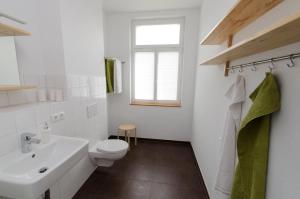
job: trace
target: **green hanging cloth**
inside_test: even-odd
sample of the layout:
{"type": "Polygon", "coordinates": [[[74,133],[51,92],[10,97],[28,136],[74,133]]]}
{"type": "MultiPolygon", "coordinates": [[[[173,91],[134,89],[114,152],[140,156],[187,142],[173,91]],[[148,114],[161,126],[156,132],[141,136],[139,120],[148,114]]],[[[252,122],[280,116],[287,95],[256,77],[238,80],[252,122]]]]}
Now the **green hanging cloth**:
{"type": "Polygon", "coordinates": [[[281,103],[280,100],[280,92],[275,78],[271,73],[267,73],[264,80],[250,96],[253,104],[241,125],[238,136],[237,145],[238,156],[239,162],[236,169],[234,181],[231,195],[231,199],[265,199],[266,185],[267,169],[269,146],[269,137],[271,114],[280,110],[281,103]]]}
{"type": "Polygon", "coordinates": [[[113,93],[114,91],[114,60],[110,59],[105,59],[105,69],[106,79],[106,83],[107,93],[113,93]]]}

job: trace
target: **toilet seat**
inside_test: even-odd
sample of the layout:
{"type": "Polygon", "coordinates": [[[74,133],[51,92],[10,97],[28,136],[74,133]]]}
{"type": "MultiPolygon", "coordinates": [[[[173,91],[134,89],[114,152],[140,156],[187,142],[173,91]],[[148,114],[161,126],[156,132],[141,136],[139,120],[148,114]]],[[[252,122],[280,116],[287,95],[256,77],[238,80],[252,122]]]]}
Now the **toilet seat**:
{"type": "Polygon", "coordinates": [[[128,149],[128,143],[124,141],[120,140],[110,139],[109,140],[105,140],[98,143],[96,149],[99,152],[111,154],[118,153],[120,152],[128,149]]]}
{"type": "Polygon", "coordinates": [[[103,140],[105,141],[100,141],[93,146],[89,149],[89,155],[91,159],[97,166],[108,167],[112,166],[114,162],[115,161],[120,159],[124,157],[126,154],[128,150],[128,146],[129,146],[127,142],[120,140],[103,140]]]}

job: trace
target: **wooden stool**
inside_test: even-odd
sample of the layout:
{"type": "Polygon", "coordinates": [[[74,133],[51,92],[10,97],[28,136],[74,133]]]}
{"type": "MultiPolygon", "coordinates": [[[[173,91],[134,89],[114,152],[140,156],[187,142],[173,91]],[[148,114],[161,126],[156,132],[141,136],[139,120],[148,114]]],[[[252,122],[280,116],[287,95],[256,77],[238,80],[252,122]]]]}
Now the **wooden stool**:
{"type": "Polygon", "coordinates": [[[119,140],[120,132],[124,131],[125,135],[125,141],[127,141],[129,145],[129,151],[130,149],[130,139],[131,133],[135,132],[134,133],[135,141],[135,145],[137,145],[136,129],[136,126],[132,124],[123,124],[119,126],[118,129],[118,138],[119,140]]]}

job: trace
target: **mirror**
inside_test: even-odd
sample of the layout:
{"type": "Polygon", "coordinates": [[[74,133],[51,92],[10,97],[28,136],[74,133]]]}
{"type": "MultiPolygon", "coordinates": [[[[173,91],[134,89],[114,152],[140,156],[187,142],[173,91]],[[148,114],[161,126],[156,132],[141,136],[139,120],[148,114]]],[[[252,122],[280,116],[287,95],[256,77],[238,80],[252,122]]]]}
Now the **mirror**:
{"type": "Polygon", "coordinates": [[[20,81],[18,67],[16,53],[14,38],[12,37],[0,37],[0,86],[9,85],[20,85],[20,81]]]}

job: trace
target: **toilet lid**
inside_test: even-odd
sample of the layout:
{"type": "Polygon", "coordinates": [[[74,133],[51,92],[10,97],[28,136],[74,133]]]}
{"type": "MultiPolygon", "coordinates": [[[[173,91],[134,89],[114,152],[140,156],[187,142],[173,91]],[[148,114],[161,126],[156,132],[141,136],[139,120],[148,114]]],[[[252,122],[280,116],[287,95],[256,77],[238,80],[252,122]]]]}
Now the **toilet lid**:
{"type": "Polygon", "coordinates": [[[97,148],[98,151],[109,153],[116,153],[125,150],[129,149],[128,148],[128,143],[124,141],[120,140],[110,139],[111,140],[107,140],[100,142],[100,143],[97,148]]]}

